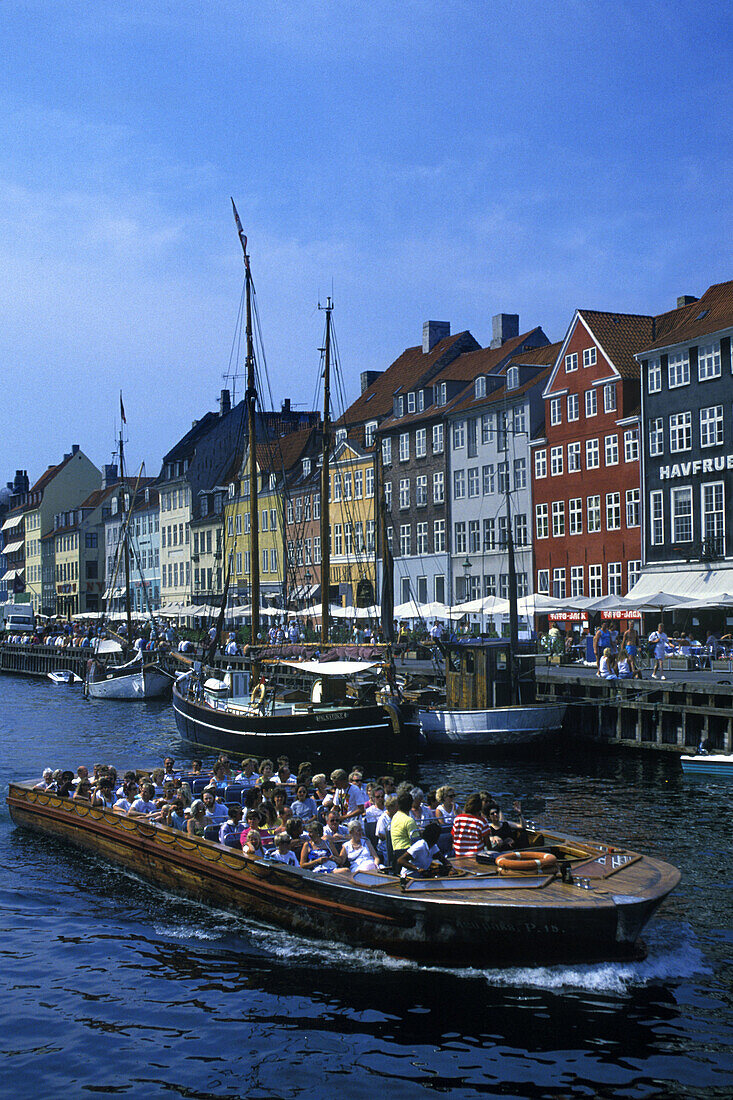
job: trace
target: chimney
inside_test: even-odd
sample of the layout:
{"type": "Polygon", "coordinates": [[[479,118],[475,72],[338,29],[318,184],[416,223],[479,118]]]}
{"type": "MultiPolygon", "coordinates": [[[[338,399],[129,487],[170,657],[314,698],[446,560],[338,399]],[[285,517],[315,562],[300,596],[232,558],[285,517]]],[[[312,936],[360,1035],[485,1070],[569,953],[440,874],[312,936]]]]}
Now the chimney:
{"type": "Polygon", "coordinates": [[[64,462],[68,461],[71,457],[71,453],[65,453],[63,456],[63,460],[64,462]]]}
{"type": "Polygon", "coordinates": [[[81,446],[77,443],[73,444],[72,445],[72,454],[75,455],[79,452],[81,446]]]}
{"type": "Polygon", "coordinates": [[[682,295],[677,297],[677,309],[694,303],[698,301],[698,297],[690,295],[682,295]]]}
{"type": "Polygon", "coordinates": [[[220,410],[219,416],[222,417],[231,411],[231,402],[230,391],[227,389],[222,389],[219,400],[220,410]]]}
{"type": "Polygon", "coordinates": [[[502,313],[493,316],[492,321],[492,340],[490,344],[491,349],[499,348],[510,339],[519,335],[519,315],[515,314],[506,314],[502,313]]]}
{"type": "Polygon", "coordinates": [[[433,321],[424,321],[423,328],[422,349],[424,354],[428,354],[437,343],[450,335],[450,322],[433,321]]]}
{"type": "Polygon", "coordinates": [[[21,494],[29,492],[29,481],[27,471],[23,470],[16,470],[13,487],[14,494],[21,494]]]}
{"type": "Polygon", "coordinates": [[[381,371],[363,371],[360,376],[361,386],[360,394],[363,394],[383,372],[381,371]]]}
{"type": "Polygon", "coordinates": [[[107,464],[103,466],[102,473],[102,481],[101,488],[106,489],[115,484],[118,479],[118,473],[116,464],[107,464]]]}
{"type": "Polygon", "coordinates": [[[291,411],[291,402],[290,398],[285,398],[282,402],[282,408],[281,410],[283,415],[289,415],[291,411]]]}

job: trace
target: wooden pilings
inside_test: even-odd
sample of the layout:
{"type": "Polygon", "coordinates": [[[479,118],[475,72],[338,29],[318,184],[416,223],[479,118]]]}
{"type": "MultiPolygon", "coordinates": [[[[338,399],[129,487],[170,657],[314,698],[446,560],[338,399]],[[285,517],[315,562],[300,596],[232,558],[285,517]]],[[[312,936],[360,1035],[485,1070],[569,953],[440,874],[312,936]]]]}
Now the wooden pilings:
{"type": "Polygon", "coordinates": [[[64,669],[69,669],[83,678],[85,673],[86,663],[91,655],[90,648],[64,648],[43,645],[35,646],[19,644],[1,643],[0,648],[0,672],[6,672],[45,678],[48,672],[64,669]]]}

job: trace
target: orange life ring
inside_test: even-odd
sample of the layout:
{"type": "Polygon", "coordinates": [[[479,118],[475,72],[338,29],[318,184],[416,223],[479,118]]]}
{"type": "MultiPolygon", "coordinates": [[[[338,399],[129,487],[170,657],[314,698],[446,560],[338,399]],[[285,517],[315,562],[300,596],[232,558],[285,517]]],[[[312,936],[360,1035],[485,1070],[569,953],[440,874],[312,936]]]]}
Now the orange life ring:
{"type": "Polygon", "coordinates": [[[519,851],[497,857],[496,866],[501,874],[546,874],[556,871],[558,862],[556,856],[547,852],[519,851]]]}

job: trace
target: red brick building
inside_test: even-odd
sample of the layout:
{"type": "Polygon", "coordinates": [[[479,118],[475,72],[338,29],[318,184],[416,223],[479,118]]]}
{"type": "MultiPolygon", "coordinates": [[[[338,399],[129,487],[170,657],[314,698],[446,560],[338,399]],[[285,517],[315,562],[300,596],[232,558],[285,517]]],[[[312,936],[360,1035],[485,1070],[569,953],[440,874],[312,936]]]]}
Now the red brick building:
{"type": "Polygon", "coordinates": [[[641,508],[639,435],[640,395],[639,368],[633,354],[652,342],[653,317],[578,310],[567,332],[543,395],[545,400],[545,438],[532,443],[532,487],[534,511],[535,584],[537,592],[546,592],[558,597],[624,595],[635,582],[641,569],[641,508]]]}

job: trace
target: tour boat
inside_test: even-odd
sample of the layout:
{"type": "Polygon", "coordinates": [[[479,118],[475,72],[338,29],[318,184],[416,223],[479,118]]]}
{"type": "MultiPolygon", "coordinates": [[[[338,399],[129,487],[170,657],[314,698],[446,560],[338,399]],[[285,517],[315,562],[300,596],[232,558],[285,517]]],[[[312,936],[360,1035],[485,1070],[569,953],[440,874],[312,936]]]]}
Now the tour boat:
{"type": "MultiPolygon", "coordinates": [[[[263,859],[251,859],[238,850],[121,813],[35,789],[32,783],[11,782],[7,801],[14,823],[65,840],[147,879],[160,888],[307,936],[339,941],[400,956],[457,965],[508,965],[623,958],[639,954],[638,937],[653,913],[680,880],[680,872],[670,864],[625,849],[550,832],[530,832],[530,851],[509,861],[505,874],[494,863],[456,858],[450,877],[399,879],[386,873],[321,874],[263,859]]],[[[120,882],[120,902],[123,906],[125,888],[120,882]]]]}
{"type": "Polygon", "coordinates": [[[694,755],[681,755],[680,760],[683,771],[687,774],[714,776],[718,777],[725,776],[733,778],[733,755],[718,753],[701,753],[694,755]]]}

